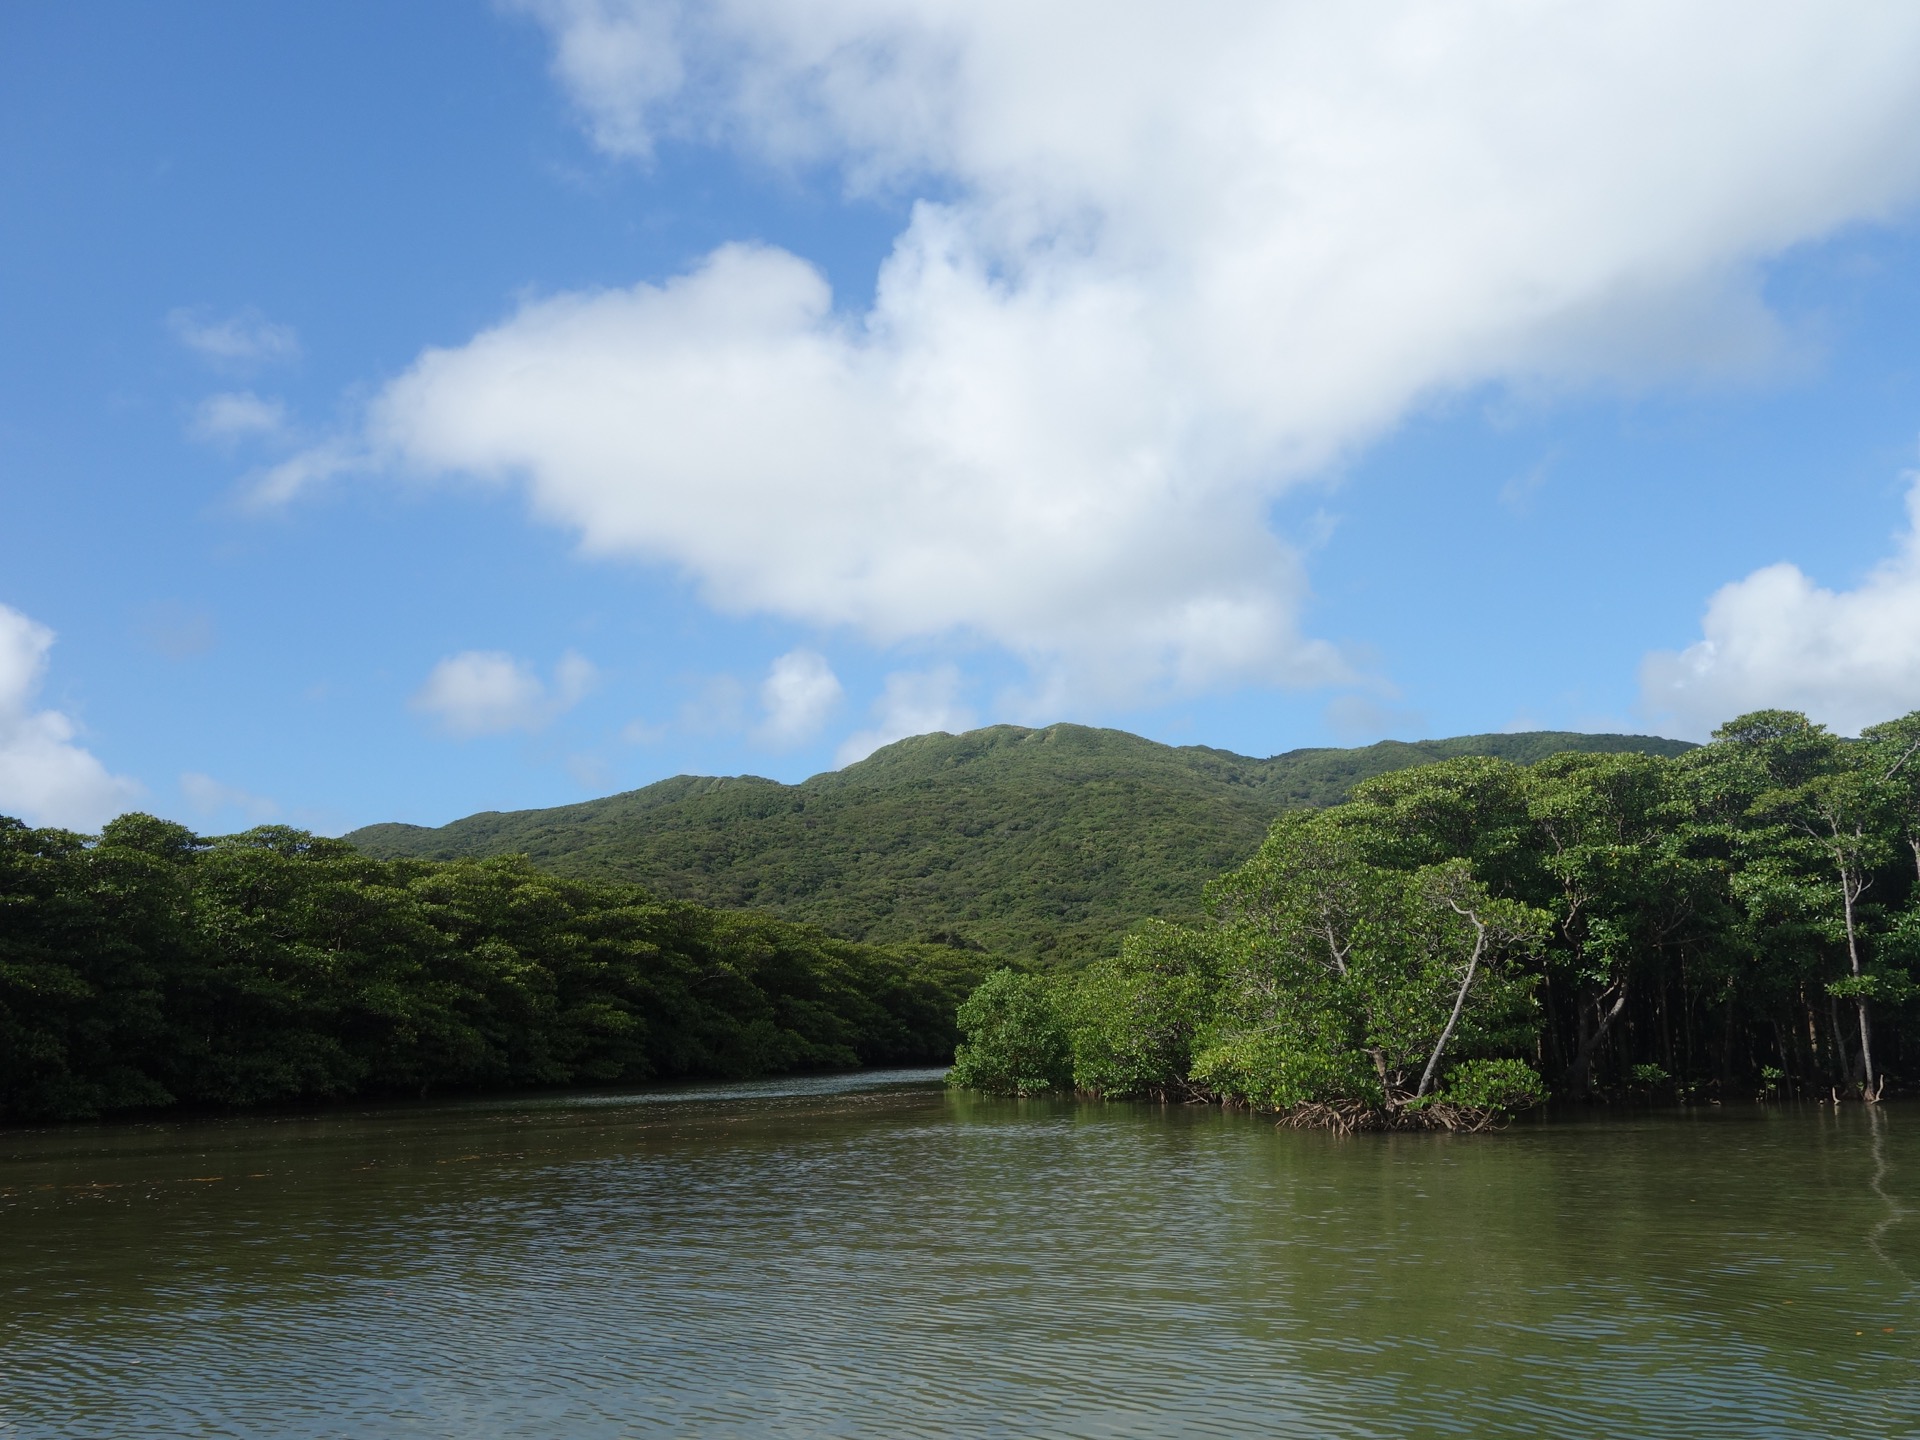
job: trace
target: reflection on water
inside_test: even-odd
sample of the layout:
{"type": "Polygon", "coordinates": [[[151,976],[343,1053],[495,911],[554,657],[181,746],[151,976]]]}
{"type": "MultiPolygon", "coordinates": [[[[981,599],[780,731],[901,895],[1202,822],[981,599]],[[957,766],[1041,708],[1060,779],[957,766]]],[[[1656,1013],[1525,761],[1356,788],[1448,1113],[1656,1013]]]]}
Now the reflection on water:
{"type": "Polygon", "coordinates": [[[1409,1436],[1856,1437],[1920,1435],[1920,1238],[1911,1219],[1920,1170],[1920,1112],[1900,1106],[1582,1118],[1479,1137],[1297,1135],[1244,1115],[1174,1108],[987,1101],[945,1094],[932,1071],[400,1108],[305,1117],[0,1133],[0,1436],[1409,1436]]]}

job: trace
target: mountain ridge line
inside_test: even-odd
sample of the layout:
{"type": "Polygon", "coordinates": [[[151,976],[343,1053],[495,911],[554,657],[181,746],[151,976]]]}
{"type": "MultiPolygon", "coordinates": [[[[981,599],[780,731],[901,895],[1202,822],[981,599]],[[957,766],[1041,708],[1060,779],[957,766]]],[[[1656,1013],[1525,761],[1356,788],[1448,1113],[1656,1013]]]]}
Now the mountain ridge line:
{"type": "Polygon", "coordinates": [[[851,765],[789,784],[757,776],[677,776],[602,798],[533,810],[477,812],[435,828],[392,822],[355,829],[344,838],[373,856],[444,859],[520,853],[561,875],[634,881],[667,896],[726,908],[763,909],[853,938],[881,942],[941,941],[1045,962],[1076,963],[1108,950],[1126,928],[1144,918],[1192,919],[1205,882],[1250,855],[1274,817],[1286,809],[1337,803],[1369,776],[1460,755],[1489,755],[1523,764],[1569,750],[1676,755],[1694,746],[1664,737],[1551,731],[1466,736],[1355,747],[1305,747],[1261,759],[1207,746],[1173,746],[1118,730],[1061,723],[1037,728],[1006,725],[906,737],[851,765]]]}

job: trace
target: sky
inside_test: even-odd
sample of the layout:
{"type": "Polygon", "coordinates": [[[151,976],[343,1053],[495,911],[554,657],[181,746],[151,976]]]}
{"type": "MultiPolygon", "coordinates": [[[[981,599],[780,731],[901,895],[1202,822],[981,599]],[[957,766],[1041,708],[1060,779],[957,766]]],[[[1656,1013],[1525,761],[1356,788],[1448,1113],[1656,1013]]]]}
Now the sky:
{"type": "Polygon", "coordinates": [[[1843,733],[1920,707],[1920,8],[1894,3],[1216,4],[570,0],[0,6],[0,814],[84,830],[138,807],[216,834],[270,821],[324,831],[575,801],[687,772],[803,779],[910,733],[1068,720],[1241,753],[1544,727],[1704,737],[1747,709],[1796,707],[1843,733]]]}

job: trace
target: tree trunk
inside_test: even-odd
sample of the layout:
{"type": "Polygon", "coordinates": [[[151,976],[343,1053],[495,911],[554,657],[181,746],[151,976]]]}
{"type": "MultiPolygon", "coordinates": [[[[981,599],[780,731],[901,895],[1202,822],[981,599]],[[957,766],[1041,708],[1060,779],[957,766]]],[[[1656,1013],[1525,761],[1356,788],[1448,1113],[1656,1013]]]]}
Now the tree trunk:
{"type": "Polygon", "coordinates": [[[1665,1067],[1670,1077],[1679,1077],[1679,1071],[1676,1064],[1668,1006],[1668,997],[1671,987],[1671,982],[1663,968],[1658,996],[1659,1018],[1665,1067]]]}
{"type": "Polygon", "coordinates": [[[1828,1003],[1830,1029],[1834,1046],[1834,1075],[1839,1084],[1852,1085],[1857,1067],[1856,1060],[1846,1043],[1844,1032],[1839,1020],[1836,1000],[1829,994],[1828,1003]]]}
{"type": "Polygon", "coordinates": [[[1586,1095],[1590,1087],[1591,1066],[1596,1052],[1627,1003],[1630,987],[1625,977],[1593,997],[1592,1004],[1597,1023],[1592,1030],[1586,1030],[1586,1010],[1581,1011],[1582,1031],[1576,1056],[1567,1073],[1567,1082],[1576,1094],[1586,1095]],[[1603,1009],[1608,994],[1618,991],[1610,1007],[1603,1009]]]}
{"type": "Polygon", "coordinates": [[[1542,979],[1544,1022],[1542,1029],[1541,1073],[1548,1073],[1549,1053],[1554,1070],[1564,1070],[1566,1053],[1564,1008],[1550,970],[1543,970],[1542,979]]]}
{"type": "Polygon", "coordinates": [[[1723,1102],[1732,1090],[1732,1047],[1734,1024],[1734,991],[1730,984],[1723,1002],[1722,1031],[1720,1050],[1720,1071],[1718,1079],[1718,1092],[1723,1102]]]}
{"type": "Polygon", "coordinates": [[[1868,1001],[1863,997],[1856,997],[1864,1079],[1862,1098],[1869,1103],[1876,1102],[1878,1098],[1878,1090],[1871,1048],[1871,1027],[1868,1001]]]}
{"type": "MultiPolygon", "coordinates": [[[[1844,915],[1851,973],[1856,980],[1863,974],[1855,920],[1855,901],[1866,886],[1857,883],[1843,866],[1841,873],[1844,915]]],[[[1864,996],[1855,996],[1859,1030],[1863,1079],[1862,1097],[1870,1101],[1876,1098],[1876,1074],[1872,1055],[1869,1007],[1864,996]]]]}
{"type": "Polygon", "coordinates": [[[1480,959],[1486,947],[1486,925],[1473,912],[1465,912],[1476,931],[1476,942],[1448,1021],[1431,1054],[1416,1091],[1416,1099],[1425,1096],[1460,1016],[1480,959]]]}

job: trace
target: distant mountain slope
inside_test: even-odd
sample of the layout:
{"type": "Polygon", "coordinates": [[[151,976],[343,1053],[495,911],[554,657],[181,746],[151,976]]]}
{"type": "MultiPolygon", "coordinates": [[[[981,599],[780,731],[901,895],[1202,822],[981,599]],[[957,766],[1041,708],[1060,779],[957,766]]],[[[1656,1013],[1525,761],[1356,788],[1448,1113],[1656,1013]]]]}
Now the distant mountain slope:
{"type": "Polygon", "coordinates": [[[1253,851],[1274,815],[1288,808],[1333,804],[1371,775],[1459,755],[1495,755],[1523,763],[1568,750],[1678,754],[1689,744],[1652,737],[1541,732],[1289,752],[1263,761],[1203,747],[1172,747],[1119,731],[1060,724],[1037,730],[1008,726],[903,739],[854,765],[789,786],[757,777],[678,777],[600,800],[552,809],[474,815],[437,829],[395,824],[369,826],[345,837],[372,855],[436,858],[522,853],[561,875],[634,879],[661,893],[714,906],[762,908],[873,941],[941,940],[1065,962],[1105,951],[1128,925],[1145,916],[1191,917],[1203,884],[1253,851]]]}

